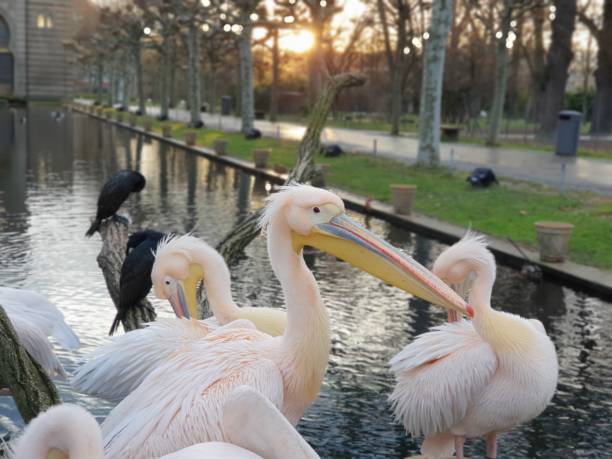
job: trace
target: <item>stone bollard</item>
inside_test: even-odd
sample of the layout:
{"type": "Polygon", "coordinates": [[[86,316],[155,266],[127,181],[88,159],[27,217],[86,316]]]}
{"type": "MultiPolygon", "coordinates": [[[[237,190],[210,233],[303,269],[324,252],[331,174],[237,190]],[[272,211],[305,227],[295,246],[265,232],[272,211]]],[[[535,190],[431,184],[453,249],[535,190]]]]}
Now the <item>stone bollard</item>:
{"type": "Polygon", "coordinates": [[[143,123],[144,128],[145,132],[151,132],[153,128],[153,121],[149,119],[145,119],[143,123]]]}
{"type": "Polygon", "coordinates": [[[274,164],[273,168],[274,172],[278,173],[279,174],[287,174],[289,171],[290,170],[286,167],[282,165],[278,164],[274,164]]]}
{"type": "Polygon", "coordinates": [[[219,156],[223,156],[227,154],[227,151],[228,143],[226,139],[216,139],[213,146],[215,153],[219,156]]]}
{"type": "Polygon", "coordinates": [[[252,153],[253,155],[253,159],[256,168],[266,168],[267,166],[267,161],[270,153],[270,149],[254,149],[252,153]]]}
{"type": "Polygon", "coordinates": [[[405,215],[410,214],[413,200],[417,187],[416,185],[400,184],[390,185],[392,205],[395,213],[405,215]]]}
{"type": "Polygon", "coordinates": [[[172,138],[172,127],[168,125],[164,125],[163,127],[162,125],[162,136],[165,138],[172,138]]]}
{"type": "Polygon", "coordinates": [[[195,146],[196,143],[197,133],[193,131],[186,131],[184,135],[184,140],[187,146],[195,146]]]}
{"type": "Polygon", "coordinates": [[[534,224],[536,229],[537,237],[540,253],[540,260],[544,262],[563,262],[566,257],[570,238],[574,225],[568,223],[551,221],[541,221],[534,224]]]}

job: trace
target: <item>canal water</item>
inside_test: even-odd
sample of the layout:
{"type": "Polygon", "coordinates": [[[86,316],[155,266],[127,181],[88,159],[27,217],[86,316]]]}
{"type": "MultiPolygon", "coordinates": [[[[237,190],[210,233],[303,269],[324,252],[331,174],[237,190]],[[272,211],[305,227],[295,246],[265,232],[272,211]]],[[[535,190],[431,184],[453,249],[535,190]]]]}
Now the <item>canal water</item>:
{"type": "MultiPolygon", "coordinates": [[[[57,121],[50,116],[50,107],[35,107],[27,111],[0,111],[0,285],[34,289],[44,294],[61,309],[84,345],[76,352],[59,351],[60,359],[69,372],[75,370],[79,358],[107,341],[107,332],[115,312],[95,259],[102,245],[98,234],[90,239],[83,237],[95,210],[98,191],[106,179],[117,169],[134,168],[146,175],[147,187],[129,200],[124,209],[131,216],[133,229],[152,228],[179,233],[193,231],[214,245],[234,224],[252,210],[261,207],[270,187],[265,181],[183,151],[152,142],[76,113],[57,121]]],[[[402,458],[417,453],[419,442],[409,438],[393,421],[387,398],[394,384],[386,362],[415,337],[444,320],[444,312],[379,281],[330,256],[316,252],[308,260],[317,279],[332,321],[332,352],[322,391],[297,428],[323,458],[402,458]]],[[[561,371],[557,393],[552,403],[540,417],[502,436],[499,445],[502,458],[612,458],[612,304],[554,282],[530,283],[513,270],[500,266],[492,300],[495,307],[541,320],[557,346],[561,371]]],[[[283,306],[279,285],[269,266],[263,237],[248,246],[246,257],[233,270],[233,293],[239,305],[283,306]]],[[[445,245],[378,220],[354,216],[429,267],[445,245]]],[[[97,399],[74,393],[65,382],[57,381],[63,401],[81,403],[102,421],[113,405],[97,399]]],[[[23,423],[10,397],[0,397],[0,434],[20,429],[23,423]]],[[[484,457],[483,441],[468,441],[467,454],[472,457],[484,457]]],[[[170,316],[168,304],[153,300],[160,314],[170,316]]]]}

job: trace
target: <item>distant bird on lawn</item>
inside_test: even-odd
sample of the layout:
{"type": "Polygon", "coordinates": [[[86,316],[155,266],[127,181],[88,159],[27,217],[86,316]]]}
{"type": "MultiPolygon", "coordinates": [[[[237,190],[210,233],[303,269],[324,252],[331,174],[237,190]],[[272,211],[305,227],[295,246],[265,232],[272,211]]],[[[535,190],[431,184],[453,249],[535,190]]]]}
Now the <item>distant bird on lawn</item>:
{"type": "Polygon", "coordinates": [[[115,214],[131,193],[140,192],[144,187],[146,183],[145,177],[137,171],[129,170],[122,170],[113,174],[105,183],[100,192],[98,200],[96,217],[86,234],[89,237],[99,230],[100,225],[104,219],[114,216],[115,214]]]}
{"type": "Polygon", "coordinates": [[[490,303],[496,272],[495,260],[487,248],[485,238],[469,235],[444,251],[435,262],[433,272],[450,284],[463,284],[471,273],[477,274],[470,295],[470,304],[466,311],[474,320],[451,321],[419,336],[390,361],[390,365],[397,378],[397,384],[390,398],[394,405],[396,417],[413,436],[425,435],[421,451],[424,456],[434,458],[451,456],[455,451],[457,459],[463,459],[463,446],[466,438],[486,436],[486,457],[492,459],[497,457],[496,436],[536,417],[546,408],[554,395],[558,378],[558,365],[556,351],[541,322],[492,309],[490,303]]]}
{"type": "MultiPolygon", "coordinates": [[[[223,407],[221,425],[225,442],[211,442],[195,444],[164,456],[159,459],[281,459],[285,458],[300,459],[319,459],[317,454],[271,402],[255,390],[243,386],[236,389],[223,407]]],[[[102,434],[99,426],[91,414],[79,406],[70,404],[61,404],[52,407],[30,422],[21,437],[17,438],[13,459],[49,459],[53,458],[88,459],[104,459],[102,434]]],[[[197,419],[191,427],[198,429],[197,419]]]]}
{"type": "Polygon", "coordinates": [[[13,326],[21,343],[33,359],[35,359],[51,377],[57,376],[66,377],[66,373],[54,352],[48,337],[53,336],[61,346],[69,350],[76,349],[80,344],[78,338],[70,326],[65,323],[63,314],[51,303],[46,298],[34,291],[4,287],[0,287],[0,302],[13,326]]]}
{"type": "Polygon", "coordinates": [[[128,240],[126,251],[127,255],[122,265],[120,276],[120,283],[119,304],[117,313],[110,328],[109,335],[113,335],[117,329],[122,320],[124,320],[129,309],[136,307],[148,294],[152,287],[151,272],[155,259],[154,252],[159,242],[168,235],[157,231],[151,230],[144,230],[131,234],[128,240]]]}

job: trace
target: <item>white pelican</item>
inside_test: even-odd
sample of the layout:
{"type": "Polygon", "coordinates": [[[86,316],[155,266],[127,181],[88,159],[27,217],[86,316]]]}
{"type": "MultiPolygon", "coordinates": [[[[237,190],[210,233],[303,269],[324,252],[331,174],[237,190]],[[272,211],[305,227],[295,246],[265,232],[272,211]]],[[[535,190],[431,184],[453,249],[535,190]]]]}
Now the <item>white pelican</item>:
{"type": "Polygon", "coordinates": [[[397,384],[390,398],[394,406],[395,416],[413,436],[425,436],[421,452],[431,458],[451,456],[454,450],[458,459],[463,458],[463,446],[466,438],[486,436],[488,458],[496,458],[496,435],[534,418],[544,410],[554,395],[558,377],[558,366],[555,348],[540,322],[492,309],[489,303],[496,273],[495,259],[486,248],[486,239],[468,234],[465,238],[444,251],[435,262],[434,273],[451,284],[461,284],[473,271],[476,275],[470,295],[470,305],[466,310],[473,320],[447,323],[419,336],[389,362],[397,380],[397,384]]]}
{"type": "Polygon", "coordinates": [[[62,347],[71,350],[79,346],[79,340],[71,327],[67,325],[61,312],[43,296],[33,291],[6,287],[0,287],[0,304],[4,309],[14,328],[21,343],[28,352],[51,377],[57,376],[66,377],[66,373],[54,352],[48,337],[53,336],[62,347]]]}
{"type": "MultiPolygon", "coordinates": [[[[232,395],[223,407],[222,428],[229,439],[229,443],[213,442],[197,444],[164,456],[163,459],[318,459],[318,455],[289,423],[273,404],[257,392],[247,387],[239,387],[232,395]]],[[[104,454],[101,430],[95,419],[84,409],[76,405],[64,404],[54,406],[30,422],[22,436],[18,438],[14,453],[10,456],[14,459],[104,459],[104,454]]]]}
{"type": "Polygon", "coordinates": [[[152,370],[178,353],[186,345],[204,337],[212,330],[238,319],[248,319],[258,330],[276,337],[285,330],[286,312],[277,308],[239,308],[232,298],[230,273],[224,259],[215,249],[196,237],[186,236],[165,238],[157,249],[151,276],[157,295],[161,298],[168,299],[179,319],[159,319],[143,328],[117,337],[108,344],[93,351],[71,380],[74,388],[81,392],[119,402],[137,387],[152,370]],[[202,280],[204,284],[214,317],[202,321],[181,319],[198,318],[197,285],[202,280]]]}
{"type": "Polygon", "coordinates": [[[222,406],[237,386],[246,385],[259,392],[277,406],[294,426],[304,411],[316,398],[326,369],[330,348],[329,319],[315,279],[302,257],[302,247],[309,245],[322,249],[347,261],[392,284],[447,308],[465,311],[466,304],[454,291],[416,262],[356,224],[346,216],[342,200],[328,191],[302,185],[287,187],[271,197],[263,215],[262,224],[266,229],[270,262],[282,286],[287,305],[287,327],[284,335],[273,337],[248,327],[249,321],[241,320],[230,323],[187,345],[173,358],[159,366],[131,393],[113,409],[102,425],[107,457],[137,459],[155,457],[200,442],[225,440],[220,423],[222,406]]]}

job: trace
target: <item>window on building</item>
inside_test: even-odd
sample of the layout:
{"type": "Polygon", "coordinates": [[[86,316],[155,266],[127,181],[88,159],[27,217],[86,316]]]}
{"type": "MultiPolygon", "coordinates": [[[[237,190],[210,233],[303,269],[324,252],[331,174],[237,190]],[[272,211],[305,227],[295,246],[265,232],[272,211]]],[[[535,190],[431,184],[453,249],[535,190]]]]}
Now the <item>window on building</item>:
{"type": "Polygon", "coordinates": [[[8,26],[8,25],[2,16],[0,16],[0,48],[9,48],[10,34],[8,26]]]}
{"type": "Polygon", "coordinates": [[[44,29],[50,29],[54,27],[54,24],[52,15],[48,14],[38,14],[36,18],[36,24],[37,28],[44,29]]]}

